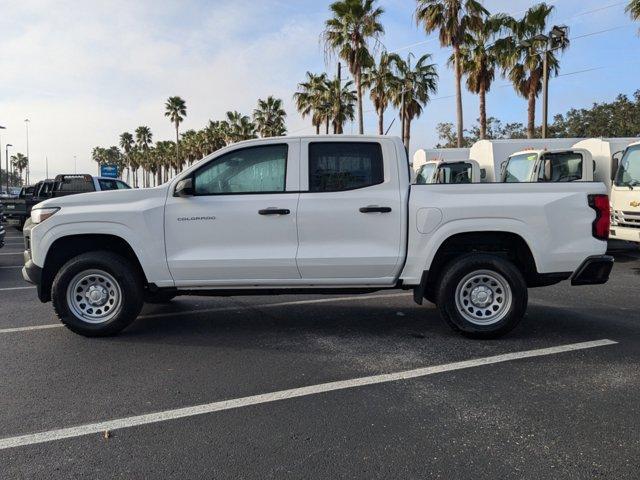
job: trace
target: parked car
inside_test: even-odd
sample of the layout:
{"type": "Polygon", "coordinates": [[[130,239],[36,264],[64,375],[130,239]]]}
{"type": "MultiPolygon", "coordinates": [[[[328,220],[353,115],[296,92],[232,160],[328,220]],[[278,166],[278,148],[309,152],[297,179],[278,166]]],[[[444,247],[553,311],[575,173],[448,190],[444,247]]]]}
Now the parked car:
{"type": "MultiPolygon", "coordinates": [[[[2,248],[4,246],[5,242],[5,238],[6,232],[4,227],[1,223],[0,226],[0,248],[2,248]]],[[[1,213],[0,211],[0,215],[1,217],[1,213]]]]}
{"type": "Polygon", "coordinates": [[[603,184],[583,182],[563,183],[507,184],[410,185],[410,166],[400,138],[337,135],[317,137],[281,137],[240,142],[215,152],[162,186],[150,189],[117,191],[49,199],[33,209],[26,235],[24,278],[36,285],[41,302],[51,301],[60,320],[72,331],[89,337],[119,333],[137,317],[145,301],[167,301],[179,294],[228,295],[311,293],[363,293],[396,288],[412,290],[417,304],[426,299],[437,304],[440,314],[450,326],[468,336],[484,338],[502,336],[517,325],[527,308],[527,288],[550,285],[569,279],[573,285],[606,283],[614,258],[605,255],[609,228],[609,203],[603,184]]]}
{"type": "Polygon", "coordinates": [[[22,230],[25,222],[30,215],[32,207],[44,200],[51,198],[56,198],[64,196],[97,191],[124,189],[131,188],[125,182],[116,179],[86,175],[69,174],[56,176],[53,180],[49,179],[41,181],[32,187],[23,188],[18,198],[1,201],[5,209],[6,225],[22,230]]]}

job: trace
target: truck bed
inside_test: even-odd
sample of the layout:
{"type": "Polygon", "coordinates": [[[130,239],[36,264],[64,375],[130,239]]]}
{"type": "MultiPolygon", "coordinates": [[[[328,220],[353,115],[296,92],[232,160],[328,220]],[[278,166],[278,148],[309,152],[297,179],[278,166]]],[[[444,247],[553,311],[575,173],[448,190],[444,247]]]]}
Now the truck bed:
{"type": "Polygon", "coordinates": [[[497,230],[514,233],[525,239],[536,261],[538,273],[573,272],[586,257],[596,252],[602,254],[606,253],[606,242],[596,239],[592,235],[592,223],[597,214],[588,206],[588,194],[606,194],[605,184],[593,182],[574,182],[569,183],[528,183],[506,184],[497,183],[475,184],[446,184],[412,185],[410,189],[408,256],[402,279],[408,283],[417,281],[430,264],[440,244],[452,235],[472,231],[492,231],[497,230]]]}

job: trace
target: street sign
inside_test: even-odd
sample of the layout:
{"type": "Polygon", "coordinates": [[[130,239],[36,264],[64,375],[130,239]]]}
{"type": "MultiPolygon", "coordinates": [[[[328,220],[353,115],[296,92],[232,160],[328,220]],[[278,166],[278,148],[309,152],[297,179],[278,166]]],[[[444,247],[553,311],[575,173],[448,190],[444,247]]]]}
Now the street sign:
{"type": "Polygon", "coordinates": [[[115,165],[101,165],[100,168],[100,176],[110,178],[118,178],[118,167],[115,165]]]}

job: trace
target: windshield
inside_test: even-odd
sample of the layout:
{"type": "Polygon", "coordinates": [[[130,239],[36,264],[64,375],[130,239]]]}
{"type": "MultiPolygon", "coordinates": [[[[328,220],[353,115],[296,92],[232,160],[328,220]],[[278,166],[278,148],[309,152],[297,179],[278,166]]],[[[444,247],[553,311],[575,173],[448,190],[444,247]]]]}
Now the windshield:
{"type": "Polygon", "coordinates": [[[621,186],[632,187],[640,185],[640,145],[636,145],[631,147],[627,148],[621,161],[614,183],[617,186],[621,186]]]}
{"type": "Polygon", "coordinates": [[[425,184],[434,183],[433,175],[435,170],[435,163],[428,163],[419,168],[416,180],[416,184],[425,184]]]}
{"type": "Polygon", "coordinates": [[[503,181],[509,183],[527,182],[531,181],[531,177],[536,161],[538,157],[536,153],[527,153],[523,154],[515,155],[508,159],[504,172],[503,181]]]}

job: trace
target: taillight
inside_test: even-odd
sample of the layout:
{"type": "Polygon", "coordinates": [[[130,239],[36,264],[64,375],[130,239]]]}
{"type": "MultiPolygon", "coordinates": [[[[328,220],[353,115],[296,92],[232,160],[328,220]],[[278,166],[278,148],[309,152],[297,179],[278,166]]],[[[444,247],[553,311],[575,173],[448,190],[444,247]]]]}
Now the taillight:
{"type": "Polygon", "coordinates": [[[611,220],[610,215],[610,206],[608,196],[601,194],[588,195],[588,205],[596,211],[596,217],[592,225],[592,233],[595,238],[602,240],[608,240],[611,220]]]}

